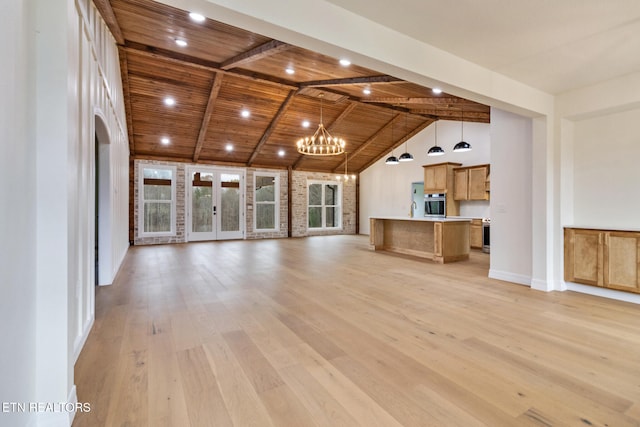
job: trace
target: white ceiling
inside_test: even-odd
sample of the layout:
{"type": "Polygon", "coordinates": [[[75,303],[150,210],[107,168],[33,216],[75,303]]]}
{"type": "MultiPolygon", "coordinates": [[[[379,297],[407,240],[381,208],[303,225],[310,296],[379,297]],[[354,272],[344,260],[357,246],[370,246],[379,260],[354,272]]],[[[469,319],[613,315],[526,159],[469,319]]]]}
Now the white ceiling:
{"type": "Polygon", "coordinates": [[[549,93],[555,94],[640,71],[640,0],[447,0],[326,0],[336,5],[401,33],[549,93]]]}

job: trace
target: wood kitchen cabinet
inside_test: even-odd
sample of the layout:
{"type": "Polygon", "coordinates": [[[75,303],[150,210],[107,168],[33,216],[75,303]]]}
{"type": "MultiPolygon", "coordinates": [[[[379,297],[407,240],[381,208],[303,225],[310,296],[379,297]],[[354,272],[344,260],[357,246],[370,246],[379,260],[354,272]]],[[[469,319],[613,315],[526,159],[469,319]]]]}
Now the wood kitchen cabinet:
{"type": "Polygon", "coordinates": [[[477,218],[471,220],[470,229],[470,247],[473,249],[483,249],[483,228],[482,219],[477,218]]]}
{"type": "Polygon", "coordinates": [[[442,193],[447,194],[446,203],[446,216],[455,216],[459,215],[459,202],[453,197],[454,189],[454,169],[462,165],[459,163],[448,162],[430,165],[423,165],[424,171],[424,194],[442,193]]]}
{"type": "Polygon", "coordinates": [[[479,165],[454,169],[454,200],[489,200],[489,192],[487,189],[487,182],[490,170],[489,164],[479,165]]]}
{"type": "Polygon", "coordinates": [[[565,281],[626,291],[640,294],[640,232],[586,229],[574,228],[565,228],[564,237],[565,281]]]}
{"type": "Polygon", "coordinates": [[[424,190],[425,194],[440,193],[452,193],[454,180],[453,173],[454,168],[461,166],[461,164],[448,162],[449,163],[442,163],[431,165],[424,165],[424,190]]]}

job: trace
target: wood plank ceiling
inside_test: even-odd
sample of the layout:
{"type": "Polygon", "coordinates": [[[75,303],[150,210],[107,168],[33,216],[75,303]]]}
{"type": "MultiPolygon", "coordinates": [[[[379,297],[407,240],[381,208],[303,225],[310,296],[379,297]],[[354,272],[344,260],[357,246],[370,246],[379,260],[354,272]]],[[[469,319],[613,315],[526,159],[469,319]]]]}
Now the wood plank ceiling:
{"type": "Polygon", "coordinates": [[[462,120],[488,123],[490,119],[488,106],[443,93],[435,94],[430,89],[355,65],[341,66],[338,60],[209,19],[199,23],[191,19],[188,12],[147,0],[93,0],[118,43],[132,158],[275,168],[289,168],[313,171],[344,172],[345,156],[303,156],[296,151],[295,143],[299,138],[312,135],[319,123],[322,109],[323,124],[333,135],[346,139],[349,173],[359,173],[438,119],[462,120]],[[163,101],[170,96],[176,104],[168,107],[163,101]],[[187,46],[178,46],[177,40],[185,41],[187,46]],[[241,116],[242,110],[248,110],[249,117],[241,116]],[[309,122],[309,128],[302,127],[305,121],[309,122]],[[295,73],[286,73],[290,67],[295,73]]]}

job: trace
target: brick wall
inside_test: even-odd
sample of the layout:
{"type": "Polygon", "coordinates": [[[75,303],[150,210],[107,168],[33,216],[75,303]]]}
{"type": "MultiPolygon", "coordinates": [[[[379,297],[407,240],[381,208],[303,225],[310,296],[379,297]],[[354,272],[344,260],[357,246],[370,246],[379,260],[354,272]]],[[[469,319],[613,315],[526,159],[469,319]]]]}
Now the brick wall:
{"type": "Polygon", "coordinates": [[[297,237],[317,235],[355,234],[356,226],[356,182],[351,180],[347,182],[342,182],[342,230],[309,230],[307,226],[308,180],[327,181],[336,181],[336,175],[331,173],[326,173],[294,171],[292,175],[292,236],[297,237]]]}
{"type": "MultiPolygon", "coordinates": [[[[140,245],[178,243],[186,242],[186,171],[188,167],[196,165],[176,162],[136,160],[134,166],[134,183],[133,187],[134,197],[134,245],[140,245]],[[138,221],[139,215],[139,183],[140,164],[148,165],[169,166],[175,166],[177,172],[176,191],[176,232],[175,236],[140,237],[138,221]]],[[[245,213],[246,239],[285,238],[288,234],[288,171],[279,170],[248,168],[245,171],[245,213]],[[280,186],[279,230],[271,232],[254,232],[254,220],[253,216],[254,208],[254,174],[258,172],[273,173],[279,176],[280,186]]],[[[297,237],[317,235],[350,234],[355,234],[356,220],[356,181],[342,182],[342,229],[334,230],[310,231],[307,227],[307,184],[309,180],[326,181],[336,181],[336,174],[327,173],[293,171],[292,178],[291,198],[292,202],[292,236],[297,237]]]]}
{"type": "Polygon", "coordinates": [[[288,234],[288,172],[285,170],[277,170],[248,168],[246,174],[246,205],[247,209],[246,220],[246,239],[252,239],[275,238],[286,238],[288,234]],[[269,174],[274,174],[279,176],[279,230],[270,232],[254,232],[254,183],[254,177],[257,172],[263,172],[269,174]]]}

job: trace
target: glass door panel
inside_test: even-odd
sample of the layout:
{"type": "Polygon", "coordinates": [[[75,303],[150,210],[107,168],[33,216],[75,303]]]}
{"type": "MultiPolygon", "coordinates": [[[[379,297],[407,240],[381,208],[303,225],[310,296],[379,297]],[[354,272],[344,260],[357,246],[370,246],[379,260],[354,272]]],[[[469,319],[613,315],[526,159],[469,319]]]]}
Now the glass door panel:
{"type": "Polygon", "coordinates": [[[225,239],[242,238],[242,229],[243,231],[241,204],[241,190],[240,185],[242,176],[238,173],[221,172],[218,179],[219,187],[218,191],[219,197],[218,210],[219,232],[220,234],[218,238],[225,239]]]}
{"type": "Polygon", "coordinates": [[[190,169],[188,176],[188,222],[188,241],[233,239],[244,238],[243,188],[244,172],[221,170],[200,167],[190,169]]]}

